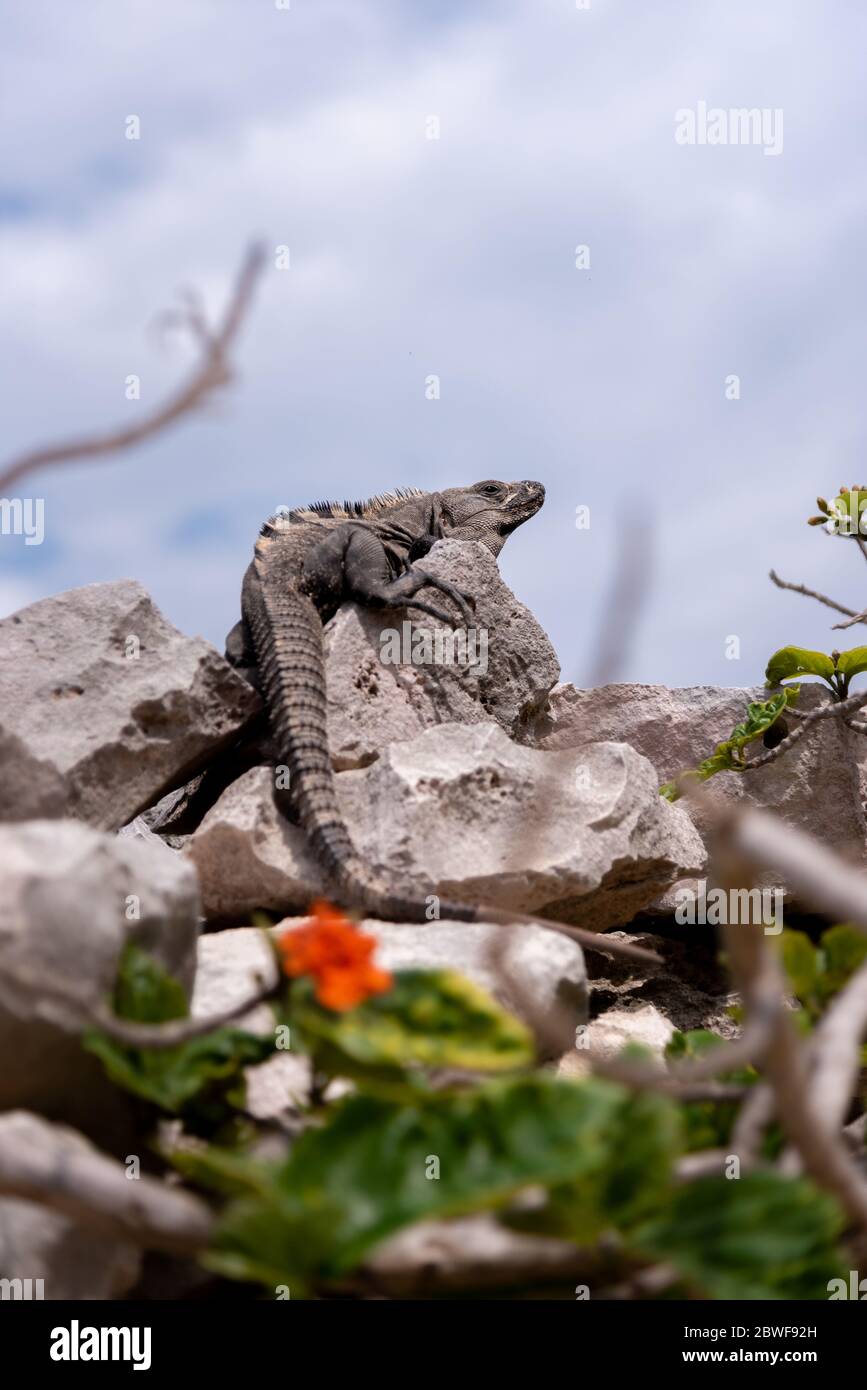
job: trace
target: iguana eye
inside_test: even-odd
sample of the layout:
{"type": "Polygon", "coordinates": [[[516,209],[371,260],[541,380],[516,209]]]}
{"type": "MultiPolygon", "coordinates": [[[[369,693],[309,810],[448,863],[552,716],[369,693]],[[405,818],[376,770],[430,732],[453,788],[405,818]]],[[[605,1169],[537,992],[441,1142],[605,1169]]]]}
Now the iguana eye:
{"type": "Polygon", "coordinates": [[[495,483],[490,483],[483,486],[480,490],[485,493],[492,495],[499,494],[500,490],[501,490],[499,485],[495,483]]]}

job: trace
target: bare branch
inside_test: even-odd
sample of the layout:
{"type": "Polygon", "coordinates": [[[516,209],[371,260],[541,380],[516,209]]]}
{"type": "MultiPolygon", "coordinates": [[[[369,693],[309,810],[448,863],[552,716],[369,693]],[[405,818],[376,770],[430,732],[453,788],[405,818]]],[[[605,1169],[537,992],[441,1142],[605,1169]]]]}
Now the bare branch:
{"type": "Polygon", "coordinates": [[[79,459],[103,456],[136,446],[202,404],[212,393],[228,384],[235,374],[227,358],[250,303],[255,285],[264,264],[265,253],[263,246],[253,246],[247,253],[221,325],[213,335],[207,330],[194,301],[188,300],[187,308],[179,319],[193,330],[205,354],[203,361],[185,385],[160,406],[135,424],[29,451],[8,463],[0,472],[0,494],[6,493],[25,474],[45,466],[70,463],[79,459]]]}
{"type": "Polygon", "coordinates": [[[263,984],[252,993],[220,1013],[197,1019],[187,1017],[159,1024],[136,1023],[120,1018],[106,1007],[90,1013],[87,1018],[88,1025],[102,1032],[114,1040],[127,1046],[162,1050],[169,1049],[222,1028],[267,1000],[275,992],[274,980],[263,984]]]}
{"type": "Polygon", "coordinates": [[[867,965],[862,965],[837,996],[815,1029],[810,1046],[812,1065],[811,1087],[815,1097],[816,1108],[824,1123],[835,1128],[843,1124],[851,1098],[856,1088],[860,1072],[860,1046],[867,1032],[867,965]]]}
{"type": "Polygon", "coordinates": [[[831,700],[808,713],[802,713],[800,721],[792,731],[776,746],[755,759],[744,761],[743,770],[748,771],[767,765],[786,753],[801,739],[814,724],[827,718],[837,717],[846,722],[849,715],[856,712],[867,704],[867,691],[861,691],[842,701],[831,700]]]}
{"type": "Polygon", "coordinates": [[[844,603],[839,603],[834,599],[829,599],[827,594],[820,594],[814,589],[809,589],[803,584],[789,584],[789,580],[781,580],[776,570],[768,570],[768,577],[780,589],[791,589],[792,594],[802,594],[807,599],[816,599],[827,607],[832,607],[836,613],[841,613],[860,623],[867,621],[867,614],[858,614],[852,609],[848,609],[844,603]]]}
{"type": "Polygon", "coordinates": [[[785,581],[783,581],[772,568],[769,573],[770,578],[777,587],[795,592],[807,597],[812,598],[856,621],[867,621],[867,613],[859,615],[853,610],[818,592],[810,589],[803,585],[785,581]]]}
{"type": "Polygon", "coordinates": [[[867,621],[867,608],[861,612],[854,614],[848,620],[834,624],[832,630],[846,629],[860,622],[867,621]]]}
{"type": "Polygon", "coordinates": [[[206,1204],[193,1194],[165,1184],[154,1178],[141,1174],[136,1181],[129,1181],[126,1168],[113,1158],[101,1153],[74,1131],[24,1111],[12,1111],[0,1117],[0,1194],[45,1205],[87,1228],[116,1239],[175,1254],[194,1254],[206,1246],[211,1236],[212,1216],[206,1204]]]}
{"type": "Polygon", "coordinates": [[[90,991],[68,979],[55,981],[36,974],[21,963],[5,962],[4,971],[9,981],[43,1003],[42,1016],[66,1029],[97,1029],[123,1045],[163,1050],[172,1048],[221,1028],[267,1001],[274,992],[279,978],[276,961],[272,972],[258,977],[255,989],[221,1012],[201,1018],[185,1017],[162,1023],[138,1023],[118,1017],[105,1004],[95,1008],[90,991]]]}
{"type": "MultiPolygon", "coordinates": [[[[781,1007],[777,1012],[764,1061],[765,1074],[772,1089],[780,1124],[810,1177],[836,1197],[852,1222],[863,1231],[867,1228],[867,1181],[843,1142],[837,1125],[829,1124],[812,1091],[806,1049],[796,1031],[790,1013],[781,1007]]],[[[852,905],[867,908],[867,884],[862,876],[820,845],[769,815],[714,803],[717,876],[729,888],[751,883],[752,873],[772,865],[788,877],[793,855],[788,845],[790,836],[803,856],[805,844],[813,856],[819,856],[834,865],[829,892],[839,891],[840,880],[859,883],[859,901],[852,905]]],[[[786,990],[782,967],[760,928],[728,925],[723,931],[733,980],[742,995],[747,1021],[758,1002],[763,1009],[771,992],[784,999],[786,990]]],[[[707,809],[711,799],[705,795],[701,797],[707,809]]],[[[806,878],[815,872],[815,858],[806,878]]],[[[862,919],[867,930],[867,911],[862,919]]]]}
{"type": "Polygon", "coordinates": [[[615,571],[598,619],[598,632],[592,669],[582,684],[590,688],[606,685],[620,678],[642,619],[644,608],[652,589],[655,529],[648,505],[631,497],[624,500],[623,511],[634,509],[642,516],[642,524],[633,530],[630,545],[618,546],[615,555],[615,571]]]}
{"type": "MultiPolygon", "coordinates": [[[[740,810],[728,803],[724,814],[729,820],[728,833],[734,846],[750,864],[763,868],[774,866],[803,902],[832,921],[846,921],[867,933],[867,880],[862,869],[847,862],[843,857],[819,843],[816,839],[766,812],[752,808],[740,810]]],[[[706,795],[701,799],[706,809],[710,803],[706,795]]]]}
{"type": "Polygon", "coordinates": [[[610,938],[606,934],[524,913],[483,905],[478,906],[479,920],[510,926],[535,925],[568,936],[580,944],[583,948],[644,964],[662,964],[662,957],[645,947],[640,947],[616,938],[610,938]]]}
{"type": "Polygon", "coordinates": [[[708,1149],[684,1155],[677,1162],[675,1169],[675,1176],[678,1182],[691,1182],[704,1177],[713,1177],[723,1175],[731,1155],[724,1149],[708,1149]]]}
{"type": "Polygon", "coordinates": [[[757,1007],[740,1037],[730,1041],[722,1040],[698,1058],[670,1061],[664,1071],[655,1064],[587,1052],[583,1054],[595,1073],[633,1088],[680,1091],[691,1088],[704,1089],[704,1093],[681,1097],[691,1099],[723,1099],[740,1098],[742,1092],[740,1087],[725,1087],[726,1094],[709,1084],[711,1079],[762,1061],[782,1000],[782,995],[762,1002],[761,1008],[757,1007]]]}
{"type": "Polygon", "coordinates": [[[752,1089],[739,1113],[732,1132],[731,1141],[732,1152],[738,1155],[743,1166],[754,1165],[758,1160],[763,1133],[774,1118],[776,1105],[773,1090],[766,1084],[759,1084],[752,1089]]]}

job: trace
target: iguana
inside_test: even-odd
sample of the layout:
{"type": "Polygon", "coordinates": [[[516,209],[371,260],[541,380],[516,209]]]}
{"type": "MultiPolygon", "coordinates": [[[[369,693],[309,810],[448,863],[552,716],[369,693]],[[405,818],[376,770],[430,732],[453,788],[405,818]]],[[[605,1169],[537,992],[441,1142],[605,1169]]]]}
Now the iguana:
{"type": "MultiPolygon", "coordinates": [[[[425,898],[403,895],[372,870],[357,854],[339,809],[327,738],[323,626],[347,600],[377,608],[407,608],[450,623],[454,620],[442,607],[418,596],[424,588],[437,590],[451,600],[468,626],[473,624],[472,599],[446,580],[429,575],[418,562],[440,537],[475,540],[497,555],[510,534],[539,510],[546,494],[542,483],[488,481],[428,494],[414,489],[392,492],[359,503],[321,503],[272,516],[262,527],[242,589],[242,617],[227,637],[226,657],[252,680],[265,698],[278,764],[288,767],[292,808],[339,899],[374,916],[401,921],[424,921],[428,913],[425,898]]],[[[441,902],[440,915],[461,920],[476,920],[476,909],[465,904],[441,902]]]]}

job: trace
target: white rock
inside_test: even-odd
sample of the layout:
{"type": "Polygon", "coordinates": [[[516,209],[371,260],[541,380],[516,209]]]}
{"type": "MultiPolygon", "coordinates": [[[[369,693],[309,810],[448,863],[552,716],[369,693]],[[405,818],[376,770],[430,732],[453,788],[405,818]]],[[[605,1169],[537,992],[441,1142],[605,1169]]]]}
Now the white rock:
{"type": "Polygon", "coordinates": [[[0,904],[0,1050],[10,1063],[0,1069],[0,1109],[21,1106],[72,1123],[90,1135],[113,1143],[115,1122],[122,1126],[128,1117],[128,1098],[104,1078],[100,1063],[78,1045],[83,1009],[93,1011],[111,993],[123,944],[132,938],[188,988],[192,985],[199,920],[198,892],[193,868],[164,848],[101,832],[74,821],[38,821],[0,826],[0,867],[4,889],[0,904]]]}
{"type": "Polygon", "coordinates": [[[104,829],[117,828],[197,771],[199,766],[228,743],[251,719],[261,705],[255,692],[205,640],[184,636],[165,620],[140,583],[126,580],[87,586],[40,601],[0,621],[0,757],[4,766],[0,790],[0,822],[70,815],[104,829]]]}
{"type": "MultiPolygon", "coordinates": [[[[557,1055],[574,1038],[575,1028],[586,1018],[587,986],[583,954],[579,946],[566,937],[532,925],[510,928],[482,923],[433,922],[425,925],[389,924],[368,919],[361,928],[377,938],[376,962],[388,971],[449,968],[455,970],[494,995],[506,1009],[532,1023],[540,1017],[552,1024],[550,1043],[551,1055],[557,1055]]],[[[193,1016],[201,1017],[231,1006],[253,990],[260,979],[267,982],[277,978],[272,952],[263,933],[253,927],[208,933],[199,939],[197,976],[192,1005],[193,1016]]],[[[246,1016],[241,1025],[264,1033],[274,1026],[270,1011],[266,1007],[246,1016]]],[[[276,936],[300,926],[303,919],[287,919],[272,930],[276,936]]],[[[287,1082],[303,1084],[302,1076],[293,1077],[286,1073],[287,1082]]]]}
{"type": "MultiPolygon", "coordinates": [[[[497,724],[447,725],[429,729],[408,742],[392,745],[367,769],[339,774],[337,784],[341,807],[359,852],[399,887],[455,900],[537,912],[600,929],[629,920],[674,879],[702,871],[705,852],[687,815],[658,796],[656,776],[648,763],[625,744],[600,744],[582,752],[546,753],[516,745],[497,724]]],[[[310,899],[328,890],[307,852],[303,834],[280,817],[274,806],[269,771],[256,768],[230,787],[205,819],[186,850],[199,871],[205,911],[210,918],[244,917],[257,908],[289,912],[308,909],[310,899]]]]}
{"type": "MultiPolygon", "coordinates": [[[[480,543],[442,539],[417,566],[452,583],[475,598],[475,627],[485,635],[486,648],[479,647],[476,665],[383,663],[383,630],[403,633],[403,623],[411,621],[413,631],[451,634],[437,619],[401,609],[379,611],[345,604],[325,629],[327,672],[329,742],[335,768],[358,768],[372,761],[389,744],[411,738],[429,727],[446,722],[478,723],[494,720],[515,737],[520,738],[527,722],[544,701],[560,672],[551,642],[534,617],[503,582],[494,556],[480,543]]],[[[433,590],[424,590],[419,597],[457,614],[448,598],[433,590]]]]}
{"type": "Polygon", "coordinates": [[[660,1058],[675,1032],[674,1026],[654,1004],[636,1004],[630,1007],[612,1007],[598,1018],[592,1021],[582,1030],[581,1044],[563,1055],[558,1070],[561,1074],[581,1076],[589,1069],[582,1054],[584,1048],[602,1056],[617,1056],[628,1044],[639,1044],[649,1049],[660,1058]]]}
{"type": "MultiPolygon", "coordinates": [[[[573,750],[602,739],[621,738],[651,761],[661,783],[696,765],[745,718],[748,701],[768,699],[769,690],[702,686],[673,689],[657,685],[621,684],[586,690],[563,684],[553,690],[548,711],[536,722],[537,747],[550,750],[573,750]]],[[[780,758],[753,773],[719,773],[709,785],[721,796],[771,809],[787,821],[852,856],[863,859],[867,833],[858,763],[867,759],[867,741],[844,728],[837,719],[827,719],[780,758]]],[[[816,684],[803,683],[798,707],[809,711],[826,698],[816,684]]],[[[701,829],[702,817],[698,810],[690,812],[701,829]]]]}
{"type": "Polygon", "coordinates": [[[283,913],[307,910],[312,899],[325,893],[325,881],[309,850],[304,834],[277,812],[273,798],[273,769],[259,766],[248,771],[226,789],[185,846],[183,853],[195,867],[198,874],[205,916],[212,921],[245,919],[256,909],[283,913]]]}
{"type": "Polygon", "coordinates": [[[66,1217],[41,1205],[18,1199],[0,1198],[0,1280],[22,1281],[21,1285],[11,1284],[10,1297],[27,1298],[29,1279],[29,1297],[35,1299],[40,1295],[47,1300],[110,1300],[122,1298],[138,1280],[141,1263],[140,1253],[133,1245],[83,1229],[66,1217]]]}
{"type": "Polygon", "coordinates": [[[445,725],[388,749],[370,769],[341,778],[341,803],[361,854],[398,882],[453,899],[539,913],[599,930],[629,920],[674,879],[701,871],[704,850],[687,816],[658,796],[655,773],[647,761],[623,743],[598,744],[581,752],[547,753],[517,745],[496,725],[445,725]]]}

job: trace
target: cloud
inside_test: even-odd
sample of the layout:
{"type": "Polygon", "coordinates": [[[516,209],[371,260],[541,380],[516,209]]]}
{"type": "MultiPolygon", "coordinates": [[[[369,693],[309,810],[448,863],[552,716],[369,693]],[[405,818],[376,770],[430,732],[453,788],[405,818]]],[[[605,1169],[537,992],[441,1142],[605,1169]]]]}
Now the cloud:
{"type": "Polygon", "coordinates": [[[163,349],[148,328],[180,284],[196,284],[216,310],[251,234],[291,247],[291,271],[268,271],[238,353],[243,376],[218,410],[120,459],[34,477],[33,491],[46,499],[47,538],[39,559],[0,541],[0,598],[12,602],[98,579],[135,573],[176,623],[219,641],[236,616],[240,581],[260,520],[279,503],[374,492],[396,484],[447,485],[487,476],[540,477],[549,489],[545,510],[505,548],[503,573],[550,630],[568,677],[585,674],[616,557],[653,515],[655,563],[642,625],[624,675],[645,681],[751,683],[783,640],[826,645],[827,621],[766,583],[770,565],[857,601],[858,571],[848,554],[802,527],[815,493],[864,471],[860,334],[862,187],[853,179],[864,116],[858,72],[866,22],[854,7],[842,7],[834,32],[807,0],[648,7],[600,2],[581,12],[558,0],[465,7],[294,0],[290,11],[238,2],[117,4],[89,0],[71,8],[13,7],[0,206],[0,262],[6,298],[4,436],[7,450],[128,417],[125,377],[140,374],[144,409],[191,366],[189,348],[163,349]],[[678,147],[674,111],[698,102],[784,108],[784,153],[770,160],[757,148],[678,147]],[[742,636],[742,662],[725,660],[725,637],[742,636]],[[123,138],[127,114],[141,116],[141,141],[123,138]],[[576,505],[591,505],[591,530],[575,530],[576,505]],[[441,400],[424,399],[427,374],[441,376],[441,400]],[[590,245],[590,269],[575,269],[575,245],[590,245]],[[728,374],[741,376],[740,400],[724,398],[728,374]],[[428,116],[439,117],[440,139],[425,139],[428,116]]]}

